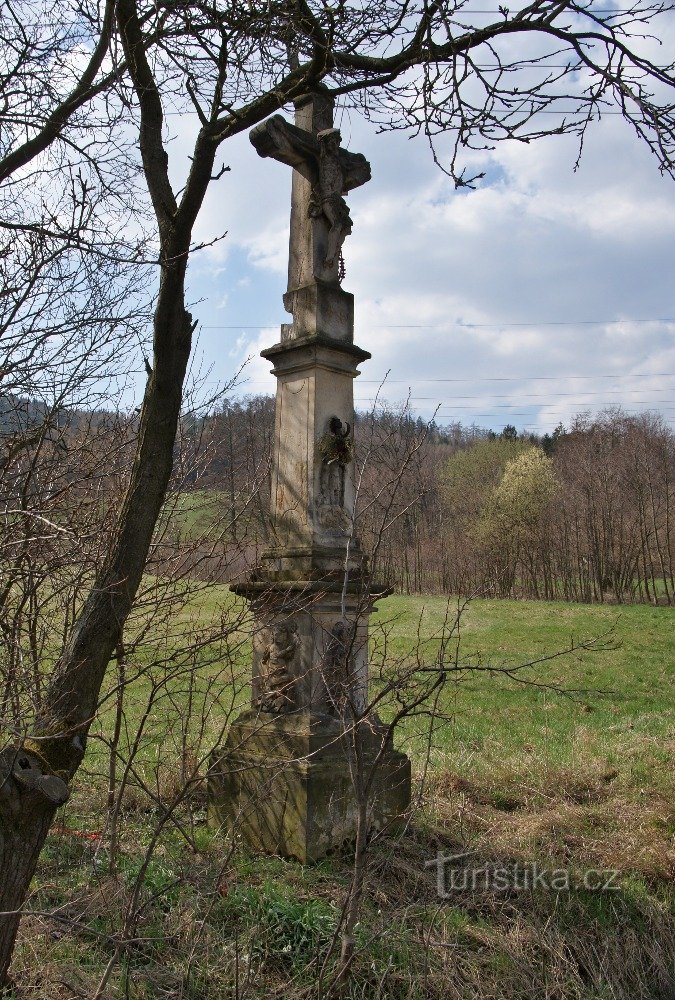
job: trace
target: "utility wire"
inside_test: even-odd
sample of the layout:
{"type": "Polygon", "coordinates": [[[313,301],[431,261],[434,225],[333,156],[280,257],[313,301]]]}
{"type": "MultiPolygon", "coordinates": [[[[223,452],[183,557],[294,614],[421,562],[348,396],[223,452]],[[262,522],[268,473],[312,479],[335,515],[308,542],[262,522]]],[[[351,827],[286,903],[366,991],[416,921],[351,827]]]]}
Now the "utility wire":
{"type": "Polygon", "coordinates": [[[384,381],[384,386],[395,384],[402,384],[409,385],[423,383],[446,383],[501,382],[546,381],[563,382],[571,379],[580,380],[641,378],[654,378],[675,377],[675,373],[648,373],[618,374],[581,375],[537,376],[485,377],[481,376],[456,378],[419,378],[414,380],[398,379],[361,379],[359,384],[374,384],[381,385],[384,381]]]}
{"type": "MultiPolygon", "coordinates": [[[[549,404],[538,402],[528,402],[533,398],[538,399],[542,397],[535,397],[518,395],[517,401],[491,404],[493,399],[508,399],[508,397],[500,396],[487,398],[483,396],[460,396],[449,399],[440,399],[436,397],[424,397],[414,396],[406,397],[411,403],[424,402],[431,402],[440,406],[449,406],[465,408],[473,408],[464,402],[458,403],[454,400],[476,400],[475,406],[495,405],[494,408],[526,405],[536,408],[544,407],[549,408],[549,404]]],[[[572,397],[569,402],[556,401],[555,406],[567,408],[572,405],[587,406],[611,406],[621,402],[614,400],[595,400],[585,399],[574,402],[579,397],[572,397]]],[[[675,404],[675,399],[651,399],[643,400],[625,399],[626,405],[636,406],[641,405],[656,406],[660,407],[666,404],[675,404]]],[[[354,401],[363,402],[375,402],[377,397],[357,396],[354,401]]]]}
{"type": "MultiPolygon", "coordinates": [[[[458,403],[453,398],[445,399],[440,399],[436,397],[419,397],[411,396],[405,398],[412,403],[425,401],[434,403],[439,406],[450,406],[456,408],[472,408],[488,406],[495,408],[509,408],[515,406],[529,406],[533,408],[549,408],[549,404],[538,402],[529,403],[529,397],[519,396],[511,402],[492,403],[492,397],[485,398],[480,396],[464,397],[457,397],[462,400],[473,399],[477,401],[473,404],[464,402],[458,403]]],[[[573,399],[566,401],[557,400],[550,404],[552,407],[568,409],[572,405],[589,406],[607,406],[616,405],[616,401],[592,400],[579,400],[576,405],[573,399]]],[[[641,399],[639,400],[626,400],[627,405],[636,406],[640,405],[655,406],[662,406],[675,403],[675,399],[641,399]]],[[[375,402],[378,397],[357,396],[354,401],[361,402],[375,402]]],[[[495,397],[500,400],[507,397],[495,397]]]]}
{"type": "MultiPolygon", "coordinates": [[[[675,373],[656,372],[652,373],[579,375],[541,376],[532,376],[528,375],[503,377],[492,377],[480,376],[449,378],[419,377],[412,379],[391,379],[387,378],[371,379],[359,379],[359,385],[371,384],[387,386],[394,385],[405,385],[409,386],[444,383],[449,384],[492,382],[508,383],[513,382],[531,382],[544,381],[565,382],[571,380],[627,379],[656,378],[670,378],[675,377],[675,373]]],[[[271,375],[269,380],[254,379],[242,379],[241,384],[252,385],[271,385],[271,375]]],[[[211,380],[210,384],[219,384],[219,380],[211,380]]],[[[657,390],[648,389],[647,391],[670,391],[669,389],[657,390]]],[[[624,391],[639,391],[627,389],[624,391]]]]}
{"type": "MultiPolygon", "coordinates": [[[[566,398],[575,399],[579,398],[579,393],[569,393],[565,392],[559,393],[518,393],[519,400],[528,399],[537,399],[566,398]]],[[[487,393],[477,394],[453,395],[452,400],[469,400],[474,399],[485,400],[487,393]]],[[[642,391],[641,389],[609,390],[605,390],[602,395],[622,395],[642,391]]],[[[413,401],[432,401],[437,400],[438,396],[414,396],[409,397],[413,401]]],[[[675,399],[664,400],[654,399],[652,400],[631,400],[632,403],[649,403],[654,402],[675,403],[675,399]]],[[[489,398],[495,400],[505,400],[512,399],[513,395],[496,395],[490,394],[489,398]]],[[[672,387],[665,389],[646,389],[654,393],[672,393],[672,387]]],[[[598,395],[590,391],[587,395],[598,395]]],[[[367,399],[375,397],[358,397],[363,399],[367,399]]]]}
{"type": "MultiPolygon", "coordinates": [[[[469,323],[458,320],[454,322],[453,326],[462,329],[484,329],[525,328],[547,326],[579,326],[598,325],[602,326],[617,325],[639,325],[656,323],[665,324],[675,324],[675,318],[660,317],[656,318],[591,320],[530,321],[518,322],[469,323]]],[[[422,330],[447,329],[449,324],[416,324],[366,323],[361,325],[371,329],[411,329],[422,330]]],[[[259,330],[274,329],[278,326],[278,322],[268,322],[253,324],[208,325],[200,325],[200,329],[207,330],[259,330]]]]}

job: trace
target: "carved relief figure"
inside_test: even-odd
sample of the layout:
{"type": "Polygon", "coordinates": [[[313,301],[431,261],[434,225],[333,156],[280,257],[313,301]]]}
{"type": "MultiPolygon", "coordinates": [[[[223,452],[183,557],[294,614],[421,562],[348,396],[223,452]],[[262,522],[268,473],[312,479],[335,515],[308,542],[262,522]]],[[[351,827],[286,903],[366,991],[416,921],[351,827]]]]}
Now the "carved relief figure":
{"type": "Polygon", "coordinates": [[[291,711],[295,706],[294,678],[292,670],[292,665],[300,646],[300,641],[297,631],[297,623],[290,621],[273,624],[269,631],[269,640],[263,647],[261,660],[264,670],[262,679],[263,688],[257,700],[257,705],[262,711],[280,713],[291,711]]]}
{"type": "Polygon", "coordinates": [[[339,417],[331,416],[326,433],[319,440],[318,449],[321,460],[319,475],[319,493],[318,500],[319,520],[327,527],[348,527],[350,517],[344,509],[345,501],[345,483],[346,467],[353,459],[353,441],[349,422],[344,425],[339,417]]]}
{"type": "MultiPolygon", "coordinates": [[[[346,237],[351,234],[353,225],[346,202],[343,196],[346,192],[346,176],[340,154],[340,133],[338,129],[332,128],[318,133],[319,149],[318,178],[313,185],[309,211],[310,217],[316,218],[323,214],[329,224],[329,229],[323,268],[329,272],[335,263],[346,237]]],[[[322,277],[322,273],[315,276],[322,277]]]]}
{"type": "Polygon", "coordinates": [[[349,191],[367,182],[371,178],[370,165],[362,154],[353,153],[340,147],[340,131],[334,128],[324,130],[315,135],[288,122],[278,114],[252,129],[249,137],[259,155],[272,157],[295,168],[310,182],[312,191],[309,206],[303,208],[310,219],[319,219],[323,216],[329,227],[323,260],[315,262],[314,276],[317,280],[334,281],[336,263],[346,236],[352,232],[352,222],[343,196],[349,191]]]}
{"type": "Polygon", "coordinates": [[[328,713],[340,716],[343,715],[348,704],[350,692],[349,643],[349,630],[347,624],[341,620],[334,624],[326,643],[322,665],[322,672],[325,688],[325,706],[328,713]]]}

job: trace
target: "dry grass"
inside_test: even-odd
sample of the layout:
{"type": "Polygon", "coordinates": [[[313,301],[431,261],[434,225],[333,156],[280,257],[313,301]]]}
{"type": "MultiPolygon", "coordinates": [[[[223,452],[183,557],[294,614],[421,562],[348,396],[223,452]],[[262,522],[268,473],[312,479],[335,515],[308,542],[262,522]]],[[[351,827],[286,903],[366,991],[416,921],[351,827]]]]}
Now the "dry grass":
{"type": "MultiPolygon", "coordinates": [[[[345,996],[372,1000],[675,1000],[675,732],[668,683],[673,664],[671,618],[660,609],[627,609],[622,647],[608,661],[592,657],[573,666],[587,687],[621,690],[620,696],[585,704],[471,679],[452,693],[455,718],[439,736],[425,793],[406,833],[399,839],[381,838],[372,845],[355,965],[345,996]],[[438,853],[466,855],[465,868],[570,870],[570,891],[511,884],[502,890],[484,878],[439,898],[433,861],[438,853]],[[582,878],[587,869],[617,869],[616,889],[606,892],[584,889],[582,878]]],[[[125,943],[103,995],[108,1000],[271,1000],[330,997],[318,987],[318,975],[349,888],[351,861],[348,852],[309,868],[279,859],[253,857],[240,850],[228,861],[222,843],[206,831],[203,796],[197,786],[181,806],[180,820],[193,845],[171,824],[166,825],[144,879],[134,937],[125,943]]],[[[122,922],[158,812],[155,804],[133,780],[126,790],[120,820],[121,852],[114,876],[107,865],[107,841],[55,832],[49,839],[29,905],[36,914],[23,920],[13,969],[20,1000],[90,1000],[120,939],[122,922]]],[[[586,636],[615,611],[506,602],[476,602],[468,631],[509,657],[565,643],[566,628],[586,636]]],[[[102,831],[106,793],[104,758],[93,757],[59,823],[81,832],[102,831]]],[[[166,802],[179,791],[179,769],[163,741],[162,769],[151,770],[154,758],[142,761],[149,783],[166,802]]],[[[418,634],[413,612],[396,620],[402,646],[418,634]]],[[[411,726],[409,750],[416,761],[415,735],[411,726]]],[[[430,603],[424,613],[439,616],[442,609],[430,603]]],[[[330,986],[332,965],[329,961],[323,986],[330,986]]],[[[157,726],[170,724],[159,712],[157,726]]]]}
{"type": "Polygon", "coordinates": [[[428,789],[429,809],[437,822],[450,829],[460,827],[466,839],[489,843],[494,851],[524,859],[532,857],[594,867],[614,868],[625,874],[637,875],[648,880],[675,879],[675,797],[656,790],[625,787],[617,770],[598,766],[589,769],[551,768],[533,786],[516,775],[496,777],[493,783],[479,785],[448,772],[433,774],[428,789]]]}
{"type": "MultiPolygon", "coordinates": [[[[675,996],[674,819],[672,806],[661,794],[626,788],[617,772],[587,761],[583,769],[550,768],[544,773],[495,775],[494,781],[471,781],[450,771],[434,774],[415,822],[400,839],[380,838],[372,846],[356,964],[346,997],[447,1000],[671,1000],[675,996]],[[568,892],[514,885],[502,891],[489,884],[455,888],[439,899],[432,861],[438,853],[466,853],[466,866],[510,869],[538,863],[540,870],[566,868],[580,878],[586,869],[617,868],[617,888],[610,892],[589,891],[575,883],[568,892]]],[[[163,840],[144,887],[143,909],[135,935],[104,993],[107,998],[206,1000],[218,997],[267,998],[318,997],[317,975],[349,886],[350,858],[346,852],[310,869],[279,859],[253,858],[240,851],[223,872],[221,845],[204,834],[203,850],[196,856],[173,836],[163,840]]],[[[113,947],[138,864],[147,816],[139,812],[127,831],[119,872],[114,877],[99,868],[96,842],[60,835],[51,838],[47,872],[33,900],[33,906],[57,915],[24,920],[15,968],[21,1000],[91,998],[113,947]]]]}

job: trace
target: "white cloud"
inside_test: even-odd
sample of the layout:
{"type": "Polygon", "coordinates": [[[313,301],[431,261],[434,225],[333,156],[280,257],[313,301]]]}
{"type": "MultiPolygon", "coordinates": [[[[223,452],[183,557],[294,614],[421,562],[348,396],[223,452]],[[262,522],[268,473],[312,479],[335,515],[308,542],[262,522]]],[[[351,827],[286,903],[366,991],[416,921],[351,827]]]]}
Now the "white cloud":
{"type": "MultiPolygon", "coordinates": [[[[674,378],[627,379],[635,373],[675,371],[674,326],[655,321],[672,316],[672,248],[675,242],[675,189],[619,116],[608,118],[589,133],[580,169],[574,173],[575,143],[567,138],[504,144],[485,156],[488,181],[476,191],[459,193],[433,164],[423,141],[411,142],[397,134],[375,136],[358,120],[342,121],[343,141],[371,159],[374,180],[349,196],[354,232],[345,245],[347,276],[343,286],[356,295],[356,341],[374,354],[355,386],[358,399],[372,396],[381,377],[390,369],[387,397],[403,397],[411,385],[419,413],[431,414],[435,400],[443,401],[442,415],[485,424],[516,423],[551,427],[583,408],[613,402],[642,408],[647,398],[666,409],[674,378]],[[487,378],[513,378],[520,382],[487,382],[487,378]],[[429,381],[442,378],[467,380],[443,383],[429,381]]],[[[228,239],[203,255],[199,270],[199,294],[208,296],[209,279],[214,283],[213,300],[202,307],[203,322],[226,292],[215,271],[225,266],[227,288],[239,290],[231,308],[241,310],[245,295],[250,326],[268,324],[269,314],[254,315],[261,288],[278,289],[278,322],[287,320],[282,304],[287,256],[290,169],[257,156],[243,135],[225,146],[223,156],[233,169],[210,190],[195,237],[202,241],[227,228],[228,239]]],[[[242,360],[278,340],[278,331],[270,328],[241,337],[215,361],[217,376],[225,377],[225,354],[242,360]]],[[[247,368],[247,391],[270,391],[269,364],[256,357],[247,368]]],[[[233,312],[225,322],[236,326],[241,317],[233,312]]]]}

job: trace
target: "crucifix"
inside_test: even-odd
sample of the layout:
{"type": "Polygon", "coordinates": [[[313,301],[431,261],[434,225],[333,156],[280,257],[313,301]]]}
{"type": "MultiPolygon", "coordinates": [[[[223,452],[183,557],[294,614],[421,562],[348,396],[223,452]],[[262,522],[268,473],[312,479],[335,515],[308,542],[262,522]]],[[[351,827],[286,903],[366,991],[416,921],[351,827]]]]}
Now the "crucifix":
{"type": "Polygon", "coordinates": [[[294,316],[294,327],[286,336],[299,336],[321,332],[328,314],[334,317],[329,334],[349,338],[353,314],[352,298],[340,290],[341,269],[340,264],[342,244],[352,229],[352,222],[344,195],[371,179],[370,165],[362,154],[350,152],[340,146],[340,131],[333,127],[333,102],[327,95],[317,94],[297,106],[295,124],[289,123],[281,115],[275,115],[252,130],[250,140],[260,156],[273,158],[294,168],[293,176],[289,252],[288,287],[283,303],[294,316]]]}
{"type": "Polygon", "coordinates": [[[288,287],[283,299],[286,309],[293,314],[293,324],[282,324],[281,344],[264,351],[263,356],[274,362],[278,381],[271,514],[280,544],[297,552],[303,545],[312,548],[310,563],[315,563],[318,550],[346,543],[356,559],[359,551],[350,520],[354,501],[351,432],[353,425],[353,379],[358,375],[357,364],[371,356],[353,345],[353,296],[340,287],[340,257],[343,243],[353,224],[343,195],[371,179],[370,165],[364,156],[340,147],[340,131],[333,127],[333,99],[319,92],[297,104],[295,125],[276,114],[250,131],[250,141],[260,156],[272,158],[293,168],[289,249],[288,287]]]}
{"type": "Polygon", "coordinates": [[[374,603],[387,589],[374,587],[355,531],[354,420],[353,381],[370,354],[353,343],[353,296],[341,288],[340,250],[353,225],[343,195],[370,180],[370,167],[364,156],[341,148],[339,131],[333,127],[333,102],[327,93],[315,93],[297,103],[294,125],[277,114],[253,129],[249,136],[257,153],[293,167],[288,283],[283,305],[293,315],[293,324],[282,324],[280,342],[263,351],[277,379],[270,513],[271,540],[252,575],[231,589],[250,602],[253,619],[251,706],[232,723],[225,745],[214,754],[209,780],[209,823],[240,832],[252,848],[312,861],[354,836],[356,815],[351,762],[358,744],[358,758],[379,764],[370,805],[374,825],[387,825],[404,812],[410,798],[410,761],[392,748],[391,737],[375,716],[364,717],[368,695],[368,622],[374,603]]]}
{"type": "Polygon", "coordinates": [[[340,251],[345,238],[351,233],[352,223],[344,196],[349,191],[367,182],[371,178],[370,165],[362,154],[353,153],[340,147],[340,131],[332,126],[314,132],[290,123],[278,114],[251,131],[250,140],[260,156],[273,158],[293,167],[307,184],[296,183],[292,204],[291,223],[291,249],[289,267],[289,291],[315,280],[333,283],[339,282],[338,264],[340,251]]]}

